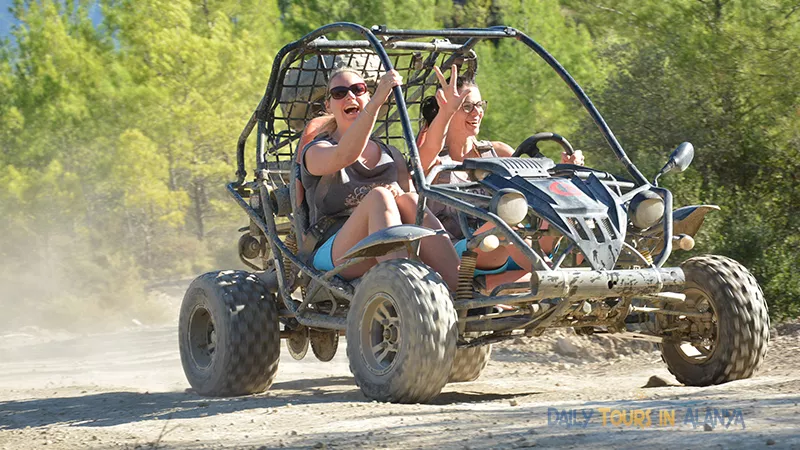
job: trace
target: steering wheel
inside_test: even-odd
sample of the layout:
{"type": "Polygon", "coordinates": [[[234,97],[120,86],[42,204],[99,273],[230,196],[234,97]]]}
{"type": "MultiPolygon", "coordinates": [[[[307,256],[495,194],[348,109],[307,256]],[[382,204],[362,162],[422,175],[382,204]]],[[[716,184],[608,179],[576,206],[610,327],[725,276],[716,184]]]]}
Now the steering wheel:
{"type": "Polygon", "coordinates": [[[559,144],[568,156],[574,154],[574,149],[567,139],[557,134],[549,132],[541,132],[531,136],[521,143],[516,149],[512,157],[519,157],[524,154],[530,157],[541,157],[542,154],[537,145],[539,141],[553,141],[559,144]]]}

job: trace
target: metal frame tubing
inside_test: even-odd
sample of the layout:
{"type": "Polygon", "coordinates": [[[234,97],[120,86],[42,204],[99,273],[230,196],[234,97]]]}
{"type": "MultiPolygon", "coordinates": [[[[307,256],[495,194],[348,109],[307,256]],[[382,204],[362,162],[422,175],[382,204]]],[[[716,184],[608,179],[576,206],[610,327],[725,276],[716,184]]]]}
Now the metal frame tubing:
{"type": "Polygon", "coordinates": [[[685,282],[685,275],[680,268],[649,268],[636,270],[613,270],[605,271],[583,270],[532,271],[530,294],[496,296],[477,299],[454,301],[454,307],[458,310],[480,308],[503,304],[516,304],[568,297],[569,301],[650,294],[683,286],[685,282]]]}
{"type": "Polygon", "coordinates": [[[253,221],[268,237],[276,266],[279,291],[286,307],[296,318],[301,324],[310,327],[315,327],[341,329],[346,329],[346,319],[315,313],[307,312],[297,313],[298,307],[292,303],[291,294],[285,284],[286,267],[284,266],[283,255],[285,255],[305,273],[320,282],[328,286],[334,286],[340,289],[339,295],[351,300],[353,295],[352,288],[343,284],[324,279],[323,274],[307,266],[286,248],[285,244],[278,239],[276,230],[272,214],[270,202],[262,203],[267,210],[269,219],[265,222],[244,200],[238,193],[234,183],[230,183],[227,188],[230,194],[248,214],[253,221]]]}

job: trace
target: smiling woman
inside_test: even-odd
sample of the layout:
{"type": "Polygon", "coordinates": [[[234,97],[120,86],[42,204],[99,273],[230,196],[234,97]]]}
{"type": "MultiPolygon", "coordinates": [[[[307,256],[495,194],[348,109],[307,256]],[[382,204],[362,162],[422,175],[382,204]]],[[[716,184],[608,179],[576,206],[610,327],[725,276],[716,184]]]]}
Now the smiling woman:
{"type": "MultiPolygon", "coordinates": [[[[488,103],[483,97],[474,79],[458,75],[458,68],[453,64],[450,79],[446,80],[440,68],[434,67],[440,86],[435,96],[427,98],[422,105],[424,124],[418,140],[422,164],[426,171],[438,164],[460,163],[469,158],[502,157],[511,157],[515,150],[504,142],[477,139],[488,103]]],[[[488,252],[477,249],[477,274],[498,274],[510,269],[532,270],[528,259],[513,246],[504,246],[488,252]]],[[[436,202],[430,202],[430,206],[455,242],[455,248],[460,256],[467,251],[466,240],[459,223],[457,210],[436,202]]],[[[465,172],[447,171],[439,174],[434,182],[444,184],[471,181],[465,172]]],[[[562,154],[562,163],[583,165],[583,153],[579,150],[572,155],[562,154]]],[[[473,223],[476,233],[487,231],[494,225],[473,223]]],[[[554,245],[549,240],[540,240],[539,244],[551,252],[554,245]]]]}
{"type": "MultiPolygon", "coordinates": [[[[301,181],[306,194],[311,226],[327,237],[315,254],[313,261],[315,268],[326,271],[331,270],[348,250],[368,235],[390,226],[415,223],[418,197],[411,190],[408,171],[404,158],[397,149],[370,137],[380,107],[388,98],[394,87],[402,84],[402,77],[393,69],[381,77],[374,94],[371,98],[361,73],[351,68],[341,68],[330,74],[327,90],[325,107],[330,117],[315,139],[301,150],[301,181]]],[[[422,239],[420,250],[420,258],[439,273],[452,290],[456,288],[458,259],[452,244],[446,236],[437,235],[422,239]]],[[[403,254],[391,254],[356,264],[341,271],[340,275],[348,279],[358,277],[380,261],[407,256],[403,254]]],[[[430,213],[426,213],[422,226],[440,231],[443,225],[430,213]]]]}

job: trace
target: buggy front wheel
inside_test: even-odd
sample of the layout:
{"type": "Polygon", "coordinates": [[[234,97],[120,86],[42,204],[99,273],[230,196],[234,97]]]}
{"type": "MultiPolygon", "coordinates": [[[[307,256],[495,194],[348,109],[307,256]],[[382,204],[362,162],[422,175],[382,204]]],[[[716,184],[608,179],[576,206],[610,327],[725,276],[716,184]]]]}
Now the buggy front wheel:
{"type": "Polygon", "coordinates": [[[718,384],[751,377],[762,363],[767,350],[769,338],[769,319],[767,307],[763,294],[755,279],[746,268],[734,260],[720,256],[700,256],[685,261],[682,265],[686,278],[684,292],[686,299],[682,310],[693,313],[693,316],[670,315],[665,318],[661,328],[682,330],[682,338],[690,338],[693,342],[666,342],[660,345],[662,356],[670,371],[684,385],[703,386],[718,384]],[[697,317],[698,312],[706,317],[697,317]]]}
{"type": "Polygon", "coordinates": [[[348,314],[347,339],[347,356],[356,382],[366,396],[374,400],[404,403],[420,403],[428,401],[437,396],[448,379],[456,350],[457,331],[457,317],[447,287],[438,274],[424,264],[416,261],[396,259],[378,264],[363,277],[357,288],[348,314]]]}

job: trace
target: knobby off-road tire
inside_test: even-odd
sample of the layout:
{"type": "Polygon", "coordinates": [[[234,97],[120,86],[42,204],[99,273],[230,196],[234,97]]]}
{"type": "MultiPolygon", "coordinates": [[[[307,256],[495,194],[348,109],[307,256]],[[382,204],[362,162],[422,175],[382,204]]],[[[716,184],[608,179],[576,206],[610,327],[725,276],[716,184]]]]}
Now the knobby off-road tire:
{"type": "Polygon", "coordinates": [[[233,396],[264,392],[272,383],[277,371],[280,352],[280,333],[277,309],[274,298],[254,275],[241,271],[222,271],[203,274],[191,283],[182,303],[179,321],[179,342],[182,364],[188,380],[194,390],[203,396],[233,396]]]}
{"type": "Polygon", "coordinates": [[[683,384],[695,386],[708,386],[751,377],[761,364],[767,351],[769,336],[769,319],[767,306],[762,292],[755,279],[746,268],[734,260],[720,256],[711,255],[692,258],[681,264],[686,276],[686,285],[684,289],[688,302],[698,300],[710,302],[716,321],[716,339],[709,356],[694,361],[676,344],[660,344],[663,358],[672,374],[683,384]]]}
{"type": "Polygon", "coordinates": [[[492,349],[492,344],[480,346],[481,347],[458,348],[455,355],[448,382],[469,382],[477,379],[488,364],[492,349]]]}
{"type": "Polygon", "coordinates": [[[375,400],[402,403],[425,403],[438,395],[447,381],[455,354],[457,337],[457,317],[447,287],[438,274],[421,262],[397,259],[379,263],[365,275],[358,286],[348,314],[347,341],[347,355],[356,383],[367,397],[375,400]]]}

